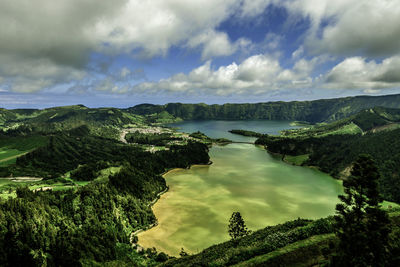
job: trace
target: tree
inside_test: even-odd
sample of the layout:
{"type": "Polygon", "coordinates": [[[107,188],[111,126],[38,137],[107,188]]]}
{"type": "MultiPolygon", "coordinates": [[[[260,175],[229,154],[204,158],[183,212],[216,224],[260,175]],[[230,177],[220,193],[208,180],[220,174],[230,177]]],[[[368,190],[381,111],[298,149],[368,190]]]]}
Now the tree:
{"type": "Polygon", "coordinates": [[[178,254],[182,257],[184,257],[188,256],[188,253],[183,249],[185,248],[181,248],[181,252],[178,254]]]}
{"type": "Polygon", "coordinates": [[[349,178],[343,182],[345,196],[340,194],[339,198],[342,203],[336,205],[337,216],[335,216],[336,224],[336,233],[339,239],[337,255],[333,259],[333,265],[346,266],[384,266],[387,260],[388,252],[388,236],[390,232],[388,215],[380,206],[382,199],[379,194],[378,189],[377,182],[379,178],[379,173],[375,163],[369,155],[361,155],[354,164],[349,178]]]}
{"type": "Polygon", "coordinates": [[[228,230],[228,232],[233,241],[241,237],[248,235],[250,232],[247,228],[243,219],[240,213],[241,212],[233,212],[233,213],[229,221],[228,230]]]}

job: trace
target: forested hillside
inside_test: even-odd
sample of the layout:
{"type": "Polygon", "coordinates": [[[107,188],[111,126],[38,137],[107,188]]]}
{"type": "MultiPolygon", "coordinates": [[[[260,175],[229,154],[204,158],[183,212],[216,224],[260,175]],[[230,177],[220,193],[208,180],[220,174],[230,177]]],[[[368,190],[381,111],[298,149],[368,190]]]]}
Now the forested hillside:
{"type": "Polygon", "coordinates": [[[132,233],[137,230],[149,227],[156,223],[156,219],[151,209],[151,203],[167,188],[164,178],[160,175],[167,170],[178,167],[185,168],[193,164],[209,164],[208,146],[193,139],[183,141],[160,151],[149,152],[145,149],[151,145],[147,140],[152,139],[153,134],[149,134],[141,145],[128,145],[119,140],[104,129],[115,129],[118,137],[123,126],[147,127],[146,118],[141,116],[134,116],[116,109],[89,109],[79,106],[41,110],[26,110],[2,111],[2,130],[0,136],[0,233],[0,266],[107,266],[152,266],[169,258],[163,253],[158,253],[151,250],[139,254],[134,247],[136,240],[132,233]]]}
{"type": "Polygon", "coordinates": [[[345,177],[348,173],[352,162],[361,154],[365,153],[371,155],[376,161],[382,176],[380,182],[379,180],[381,192],[385,198],[396,202],[400,202],[400,179],[398,166],[400,166],[400,109],[391,109],[379,107],[363,111],[357,114],[345,119],[325,125],[316,126],[308,129],[292,130],[285,131],[282,136],[269,136],[265,135],[257,140],[255,143],[265,145],[269,151],[285,155],[301,157],[305,160],[300,164],[311,166],[316,166],[324,172],[328,173],[337,178],[345,177]]]}
{"type": "Polygon", "coordinates": [[[175,117],[185,120],[205,120],[209,119],[240,120],[256,119],[279,120],[290,120],[305,121],[313,123],[338,120],[354,114],[364,109],[371,108],[378,106],[393,108],[400,108],[400,95],[388,95],[386,96],[361,96],[310,101],[276,102],[272,102],[248,104],[226,104],[220,105],[192,104],[172,103],[161,105],[142,104],[127,109],[130,113],[142,115],[158,114],[167,112],[175,117]]]}

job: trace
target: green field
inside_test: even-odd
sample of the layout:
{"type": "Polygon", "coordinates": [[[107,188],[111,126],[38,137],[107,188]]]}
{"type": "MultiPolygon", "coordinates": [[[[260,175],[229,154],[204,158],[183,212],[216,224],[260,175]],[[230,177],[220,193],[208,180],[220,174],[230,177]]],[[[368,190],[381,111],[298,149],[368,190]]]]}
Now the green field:
{"type": "Polygon", "coordinates": [[[16,188],[21,187],[27,186],[31,190],[50,190],[55,191],[66,190],[77,187],[87,185],[90,181],[74,181],[69,178],[60,178],[47,180],[43,180],[37,181],[38,177],[35,182],[34,178],[31,180],[21,181],[17,181],[9,179],[0,178],[0,198],[4,198],[6,199],[10,197],[16,197],[16,188]]]}
{"type": "Polygon", "coordinates": [[[291,164],[298,166],[300,166],[309,158],[309,154],[305,154],[303,155],[293,156],[289,155],[285,155],[284,157],[284,161],[291,164]]]}
{"type": "MultiPolygon", "coordinates": [[[[21,180],[16,181],[9,178],[0,178],[0,198],[16,197],[16,191],[17,187],[26,186],[31,190],[47,190],[51,188],[52,191],[68,190],[69,189],[87,185],[91,181],[76,181],[70,178],[68,173],[63,176],[65,177],[59,178],[46,180],[42,180],[38,181],[37,180],[42,178],[36,178],[32,177],[32,180],[21,181],[21,180]]],[[[95,182],[108,182],[108,177],[120,171],[121,167],[110,167],[100,171],[99,177],[93,181],[95,182]]]]}
{"type": "Polygon", "coordinates": [[[329,243],[336,238],[334,234],[324,234],[322,235],[316,235],[306,239],[293,243],[281,248],[266,254],[255,257],[247,261],[242,262],[233,266],[238,267],[263,266],[285,266],[289,265],[292,266],[307,266],[318,265],[320,260],[323,256],[322,249],[327,250],[329,243]],[[305,265],[300,265],[300,262],[304,264],[305,265]]]}
{"type": "Polygon", "coordinates": [[[37,148],[45,145],[47,141],[47,138],[43,136],[32,136],[30,137],[16,137],[0,138],[0,167],[9,165],[15,163],[17,157],[22,155],[37,148]]]}

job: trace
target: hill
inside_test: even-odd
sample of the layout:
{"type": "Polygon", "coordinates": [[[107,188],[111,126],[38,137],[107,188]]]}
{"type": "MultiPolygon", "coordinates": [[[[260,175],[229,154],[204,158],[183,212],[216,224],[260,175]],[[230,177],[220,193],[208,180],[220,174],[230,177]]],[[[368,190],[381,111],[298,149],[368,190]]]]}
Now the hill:
{"type": "Polygon", "coordinates": [[[400,182],[398,168],[400,164],[400,109],[393,109],[378,107],[372,109],[364,110],[348,118],[334,122],[303,129],[285,131],[282,136],[269,136],[265,135],[257,140],[256,143],[266,146],[268,151],[281,154],[283,158],[290,162],[300,165],[311,166],[315,166],[324,172],[328,173],[334,177],[345,179],[351,167],[351,164],[359,155],[364,153],[369,154],[373,157],[377,164],[381,173],[380,188],[382,193],[385,198],[396,202],[400,202],[400,182]]]}
{"type": "Polygon", "coordinates": [[[127,111],[133,114],[144,115],[155,115],[167,112],[175,118],[179,118],[185,120],[205,120],[209,119],[226,120],[243,120],[256,119],[279,120],[289,120],[304,121],[312,123],[329,122],[344,118],[354,114],[362,110],[379,106],[391,108],[400,108],[400,94],[396,95],[376,96],[360,96],[331,99],[326,99],[311,101],[275,102],[258,103],[250,104],[225,104],[221,105],[193,104],[171,103],[163,105],[142,104],[127,109],[127,111]]]}
{"type": "MultiPolygon", "coordinates": [[[[334,233],[334,221],[333,217],[329,217],[313,221],[309,220],[299,219],[274,226],[269,226],[254,232],[247,236],[234,240],[227,241],[210,247],[197,254],[190,255],[175,259],[171,259],[160,266],[172,267],[211,266],[215,267],[220,266],[278,266],[329,266],[329,259],[334,252],[337,239],[334,233]]],[[[394,209],[389,213],[391,217],[391,226],[395,233],[400,227],[400,215],[399,210],[394,209]]],[[[396,242],[396,234],[391,235],[392,241],[396,242]]]]}
{"type": "Polygon", "coordinates": [[[41,110],[39,109],[32,109],[0,110],[0,130],[7,131],[8,135],[12,135],[38,133],[45,133],[69,130],[83,125],[87,126],[92,134],[105,137],[117,138],[119,133],[119,128],[127,127],[131,125],[142,125],[147,123],[144,117],[128,113],[116,108],[101,108],[93,109],[80,105],[69,106],[50,108],[41,110]]]}

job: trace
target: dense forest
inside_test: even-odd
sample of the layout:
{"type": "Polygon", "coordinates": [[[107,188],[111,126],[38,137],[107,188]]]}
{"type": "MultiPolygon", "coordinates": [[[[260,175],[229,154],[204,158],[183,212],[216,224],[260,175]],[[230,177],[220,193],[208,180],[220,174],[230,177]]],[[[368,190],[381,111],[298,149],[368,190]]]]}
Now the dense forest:
{"type": "MultiPolygon", "coordinates": [[[[184,168],[194,164],[207,164],[209,160],[207,145],[196,142],[189,142],[185,145],[170,146],[169,150],[165,150],[154,153],[147,152],[139,147],[126,145],[116,140],[93,135],[88,126],[84,125],[73,129],[56,133],[51,132],[41,137],[48,141],[40,143],[40,147],[17,158],[16,163],[0,168],[1,177],[26,176],[45,177],[49,182],[62,179],[65,173],[71,172],[71,178],[76,181],[85,180],[94,180],[86,186],[57,191],[47,190],[31,190],[26,187],[16,187],[16,198],[0,199],[0,266],[73,266],[92,265],[98,263],[120,266],[122,264],[149,266],[168,258],[165,254],[157,253],[152,250],[139,254],[132,247],[131,233],[136,230],[148,227],[156,222],[149,203],[167,188],[165,181],[160,175],[168,169],[178,167],[184,168]],[[121,166],[119,171],[101,180],[96,179],[101,171],[112,166],[121,166]]],[[[3,139],[16,137],[2,136],[3,139]]]]}

